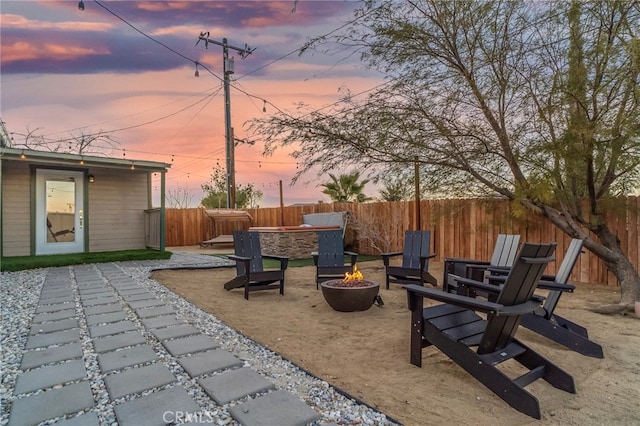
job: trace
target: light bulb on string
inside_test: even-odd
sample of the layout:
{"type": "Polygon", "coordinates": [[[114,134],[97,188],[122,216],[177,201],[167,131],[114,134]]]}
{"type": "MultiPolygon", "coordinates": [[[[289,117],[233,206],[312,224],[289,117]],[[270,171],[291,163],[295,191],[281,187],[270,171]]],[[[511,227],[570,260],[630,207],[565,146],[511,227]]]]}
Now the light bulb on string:
{"type": "Polygon", "coordinates": [[[200,76],[198,68],[199,63],[197,62],[195,62],[196,67],[194,75],[196,76],[194,77],[198,77],[200,76]]]}

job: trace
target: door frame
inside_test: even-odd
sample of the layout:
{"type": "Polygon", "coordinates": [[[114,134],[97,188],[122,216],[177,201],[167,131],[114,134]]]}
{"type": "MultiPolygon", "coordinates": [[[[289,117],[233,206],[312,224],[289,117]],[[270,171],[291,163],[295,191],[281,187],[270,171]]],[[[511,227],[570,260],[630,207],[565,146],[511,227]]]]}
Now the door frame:
{"type": "Polygon", "coordinates": [[[37,255],[80,253],[86,252],[88,243],[87,236],[88,223],[87,218],[87,169],[72,169],[41,166],[33,166],[33,185],[32,236],[32,254],[37,255]],[[74,178],[75,188],[74,234],[76,238],[74,242],[61,242],[51,243],[47,242],[48,229],[46,225],[46,182],[48,177],[70,176],[74,178]]]}

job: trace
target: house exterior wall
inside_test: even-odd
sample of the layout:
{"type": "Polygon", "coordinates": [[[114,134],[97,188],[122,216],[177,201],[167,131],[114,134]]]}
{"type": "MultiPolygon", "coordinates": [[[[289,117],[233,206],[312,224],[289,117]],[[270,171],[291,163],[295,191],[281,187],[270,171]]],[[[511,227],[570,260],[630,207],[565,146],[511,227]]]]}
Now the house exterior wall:
{"type": "Polygon", "coordinates": [[[2,202],[2,236],[3,256],[28,256],[30,252],[31,230],[30,222],[31,184],[30,169],[27,163],[11,161],[12,162],[2,161],[2,186],[1,190],[2,202]]]}
{"type": "Polygon", "coordinates": [[[95,182],[88,184],[88,208],[89,252],[109,251],[135,249],[145,249],[144,210],[148,208],[148,177],[146,173],[133,171],[106,169],[89,170],[95,178],[95,182]]]}
{"type": "MultiPolygon", "coordinates": [[[[88,251],[93,252],[138,249],[145,249],[145,210],[149,208],[149,199],[148,184],[150,178],[147,171],[88,167],[87,172],[95,177],[95,182],[86,184],[86,199],[85,226],[88,226],[88,251]]],[[[31,171],[29,161],[11,161],[3,160],[1,169],[2,225],[2,256],[31,256],[32,227],[31,223],[32,213],[31,182],[31,171]]]]}

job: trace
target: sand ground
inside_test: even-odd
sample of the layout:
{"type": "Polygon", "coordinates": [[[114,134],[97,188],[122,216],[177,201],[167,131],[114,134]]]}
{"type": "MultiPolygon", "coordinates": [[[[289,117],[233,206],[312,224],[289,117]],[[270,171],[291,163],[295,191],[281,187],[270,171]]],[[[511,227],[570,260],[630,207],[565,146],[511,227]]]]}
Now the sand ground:
{"type": "MultiPolygon", "coordinates": [[[[576,394],[565,393],[540,380],[526,388],[541,401],[542,421],[535,420],[513,409],[434,347],[423,349],[423,367],[419,368],[409,364],[409,338],[410,318],[406,303],[406,292],[398,284],[387,290],[381,287],[380,293],[385,303],[383,307],[374,306],[367,311],[346,313],[334,311],[327,304],[314,282],[315,271],[313,266],[287,269],[284,297],[276,291],[253,292],[248,301],[243,298],[242,290],[224,291],[223,284],[236,275],[233,268],[198,270],[157,271],[153,273],[154,279],[237,330],[294,362],[300,366],[406,425],[513,425],[517,424],[560,425],[640,425],[640,321],[632,316],[607,316],[590,312],[589,308],[620,300],[617,288],[591,284],[579,284],[575,293],[563,295],[556,312],[588,328],[591,338],[603,346],[606,358],[596,359],[581,355],[521,327],[516,335],[519,339],[573,375],[577,390],[576,394]]],[[[384,270],[380,261],[359,263],[359,268],[368,280],[384,283],[384,270]]],[[[432,274],[440,279],[443,264],[434,261],[429,268],[432,274]]]]}

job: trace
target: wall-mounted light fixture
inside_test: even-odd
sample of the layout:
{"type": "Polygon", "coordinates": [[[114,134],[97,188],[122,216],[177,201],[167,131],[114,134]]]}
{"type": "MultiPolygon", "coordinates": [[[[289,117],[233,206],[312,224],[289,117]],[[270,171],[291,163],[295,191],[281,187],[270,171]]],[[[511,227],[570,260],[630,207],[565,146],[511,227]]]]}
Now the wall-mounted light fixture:
{"type": "Polygon", "coordinates": [[[93,183],[95,182],[95,178],[94,175],[89,175],[88,178],[89,183],[93,183]]]}
{"type": "Polygon", "coordinates": [[[27,158],[26,157],[25,153],[24,155],[24,149],[21,153],[21,154],[20,158],[23,159],[27,158]]]}

